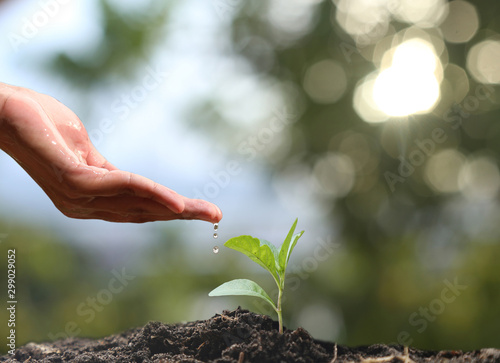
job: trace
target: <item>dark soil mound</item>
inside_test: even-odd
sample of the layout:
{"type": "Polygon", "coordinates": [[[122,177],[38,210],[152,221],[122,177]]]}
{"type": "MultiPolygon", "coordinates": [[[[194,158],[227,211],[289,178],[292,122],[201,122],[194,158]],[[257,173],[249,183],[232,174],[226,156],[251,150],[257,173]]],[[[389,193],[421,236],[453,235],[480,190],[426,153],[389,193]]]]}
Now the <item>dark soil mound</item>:
{"type": "Polygon", "coordinates": [[[345,362],[349,361],[362,362],[500,362],[500,349],[486,349],[465,353],[458,351],[431,352],[405,348],[400,346],[375,345],[366,347],[350,348],[313,339],[304,329],[288,330],[279,335],[277,323],[268,317],[238,309],[230,312],[226,311],[207,320],[174,325],[167,325],[157,322],[152,322],[141,328],[97,340],[73,338],[48,343],[38,344],[30,343],[16,350],[15,356],[0,356],[1,362],[85,362],[89,363],[108,362],[238,362],[274,362],[345,362]]]}

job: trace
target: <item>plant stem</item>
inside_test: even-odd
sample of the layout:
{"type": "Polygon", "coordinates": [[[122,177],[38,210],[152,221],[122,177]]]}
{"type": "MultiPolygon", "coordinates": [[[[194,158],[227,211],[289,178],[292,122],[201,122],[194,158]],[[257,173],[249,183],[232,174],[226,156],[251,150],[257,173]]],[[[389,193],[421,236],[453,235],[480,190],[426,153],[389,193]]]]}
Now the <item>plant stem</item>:
{"type": "Polygon", "coordinates": [[[277,301],[277,307],[276,311],[278,316],[279,326],[279,333],[281,334],[283,333],[283,329],[282,308],[282,298],[284,290],[285,276],[284,270],[283,272],[279,277],[278,289],[279,291],[277,301]]]}
{"type": "Polygon", "coordinates": [[[279,291],[277,303],[277,307],[276,311],[278,316],[279,326],[279,333],[282,334],[283,332],[282,310],[281,306],[281,302],[283,290],[280,285],[279,287],[279,291]]]}

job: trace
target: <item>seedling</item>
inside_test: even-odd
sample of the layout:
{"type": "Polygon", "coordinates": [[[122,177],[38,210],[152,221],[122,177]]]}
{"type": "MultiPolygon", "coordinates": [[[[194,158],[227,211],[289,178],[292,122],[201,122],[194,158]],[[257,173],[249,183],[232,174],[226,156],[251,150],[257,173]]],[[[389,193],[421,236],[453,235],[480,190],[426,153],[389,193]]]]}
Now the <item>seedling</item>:
{"type": "Polygon", "coordinates": [[[290,256],[297,242],[304,232],[293,234],[297,223],[296,219],[279,250],[271,243],[265,240],[246,235],[231,238],[223,245],[244,254],[268,271],[273,277],[278,287],[278,295],[276,304],[263,289],[256,282],[246,279],[237,279],[224,283],[210,292],[208,296],[218,296],[241,295],[259,297],[271,305],[278,315],[279,327],[279,332],[283,334],[282,309],[282,300],[284,289],[286,269],[289,261],[290,256]]]}

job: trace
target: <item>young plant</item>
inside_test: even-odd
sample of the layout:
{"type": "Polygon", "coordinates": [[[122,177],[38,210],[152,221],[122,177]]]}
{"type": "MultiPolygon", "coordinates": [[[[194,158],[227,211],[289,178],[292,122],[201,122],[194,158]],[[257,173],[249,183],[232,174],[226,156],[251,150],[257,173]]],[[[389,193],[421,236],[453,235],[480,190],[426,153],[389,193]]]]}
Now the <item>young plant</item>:
{"type": "Polygon", "coordinates": [[[223,245],[244,254],[268,271],[273,277],[278,287],[278,295],[276,304],[263,289],[258,284],[251,280],[245,279],[237,279],[224,283],[210,292],[208,296],[245,295],[259,297],[271,305],[278,315],[279,327],[279,332],[283,333],[282,310],[282,300],[284,289],[286,269],[289,261],[290,256],[297,242],[304,232],[293,234],[297,223],[296,219],[279,250],[271,243],[265,240],[246,235],[231,238],[223,245]]]}

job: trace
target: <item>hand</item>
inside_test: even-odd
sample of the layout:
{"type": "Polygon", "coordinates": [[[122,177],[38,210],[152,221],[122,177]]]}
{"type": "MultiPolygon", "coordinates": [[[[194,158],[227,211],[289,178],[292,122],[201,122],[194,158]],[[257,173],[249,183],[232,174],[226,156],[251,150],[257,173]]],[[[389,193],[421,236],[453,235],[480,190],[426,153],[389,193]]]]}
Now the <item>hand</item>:
{"type": "Polygon", "coordinates": [[[0,147],[15,159],[41,187],[59,210],[68,217],[83,219],[99,219],[116,222],[142,222],[179,219],[198,219],[214,223],[220,221],[222,214],[219,208],[207,201],[191,199],[180,195],[168,188],[139,175],[120,170],[107,161],[93,146],[83,125],[77,116],[69,109],[53,98],[27,89],[0,84],[0,147]]]}

